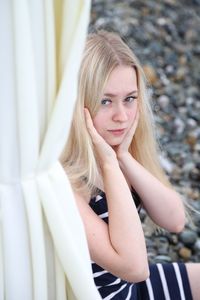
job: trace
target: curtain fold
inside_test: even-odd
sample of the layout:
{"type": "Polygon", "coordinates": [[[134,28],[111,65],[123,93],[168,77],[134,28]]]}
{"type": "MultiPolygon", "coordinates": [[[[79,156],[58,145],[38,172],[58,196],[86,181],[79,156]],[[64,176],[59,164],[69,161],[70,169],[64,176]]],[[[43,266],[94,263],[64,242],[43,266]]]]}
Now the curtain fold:
{"type": "Polygon", "coordinates": [[[0,43],[1,47],[0,62],[0,207],[0,299],[12,300],[16,299],[37,300],[86,300],[96,300],[100,298],[93,281],[89,254],[83,225],[76,206],[69,181],[59,161],[59,157],[64,147],[69,131],[77,90],[77,78],[90,15],[90,0],[77,0],[73,1],[65,0],[8,0],[0,2],[0,43]]]}
{"type": "Polygon", "coordinates": [[[18,132],[17,99],[17,83],[15,80],[16,63],[15,58],[15,45],[16,39],[14,35],[14,14],[12,1],[0,1],[0,43],[1,47],[0,62],[0,167],[0,181],[1,213],[2,252],[3,262],[3,274],[2,282],[4,294],[2,299],[7,299],[11,300],[17,298],[32,299],[32,274],[30,254],[28,229],[24,203],[20,181],[20,168],[21,158],[18,132]]]}
{"type": "Polygon", "coordinates": [[[2,248],[3,250],[2,237],[2,212],[1,208],[2,210],[1,203],[1,192],[0,194],[0,299],[3,299],[4,295],[4,260],[3,253],[2,248]]]}

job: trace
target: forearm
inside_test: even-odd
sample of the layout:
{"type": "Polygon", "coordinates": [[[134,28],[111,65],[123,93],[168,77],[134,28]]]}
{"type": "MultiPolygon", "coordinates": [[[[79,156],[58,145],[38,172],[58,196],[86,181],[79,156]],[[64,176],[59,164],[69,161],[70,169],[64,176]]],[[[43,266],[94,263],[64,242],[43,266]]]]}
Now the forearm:
{"type": "Polygon", "coordinates": [[[126,180],[118,164],[111,164],[103,167],[103,174],[104,186],[107,199],[109,216],[109,232],[111,243],[116,252],[124,259],[128,262],[141,267],[145,265],[147,266],[147,257],[144,236],[140,220],[126,180]]]}
{"type": "Polygon", "coordinates": [[[185,220],[185,216],[184,209],[181,198],[179,196],[174,190],[169,188],[163,184],[149,172],[132,157],[128,152],[120,157],[118,157],[121,168],[124,174],[128,179],[133,187],[139,195],[146,210],[155,223],[164,228],[171,231],[179,231],[183,228],[185,220]]]}

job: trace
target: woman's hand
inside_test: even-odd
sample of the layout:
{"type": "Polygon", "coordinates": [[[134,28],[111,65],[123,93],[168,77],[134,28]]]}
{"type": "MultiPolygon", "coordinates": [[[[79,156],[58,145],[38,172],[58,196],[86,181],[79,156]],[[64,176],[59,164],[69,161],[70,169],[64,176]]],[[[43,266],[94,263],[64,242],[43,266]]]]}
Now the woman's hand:
{"type": "Polygon", "coordinates": [[[134,135],[138,124],[139,118],[139,112],[138,109],[134,120],[132,125],[127,133],[124,138],[121,144],[117,146],[114,147],[114,149],[118,158],[125,153],[127,153],[130,145],[132,141],[134,135]]]}
{"type": "Polygon", "coordinates": [[[85,118],[86,124],[87,129],[90,135],[95,148],[96,154],[97,154],[100,161],[100,165],[102,166],[107,164],[116,163],[118,164],[115,151],[112,148],[101,136],[94,127],[92,119],[88,109],[86,107],[84,110],[85,114],[85,118]]]}

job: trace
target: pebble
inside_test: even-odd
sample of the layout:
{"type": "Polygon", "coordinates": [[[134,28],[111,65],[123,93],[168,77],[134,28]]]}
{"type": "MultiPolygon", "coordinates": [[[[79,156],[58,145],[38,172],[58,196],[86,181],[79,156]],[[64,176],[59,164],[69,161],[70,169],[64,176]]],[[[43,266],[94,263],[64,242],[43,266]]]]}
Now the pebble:
{"type": "Polygon", "coordinates": [[[155,257],[155,261],[156,263],[167,262],[172,262],[172,261],[171,257],[170,257],[166,255],[158,255],[155,257]]]}
{"type": "Polygon", "coordinates": [[[180,242],[181,240],[184,244],[185,245],[190,246],[194,245],[196,241],[198,236],[197,236],[196,232],[190,230],[186,230],[182,232],[179,235],[180,242]]]}
{"type": "Polygon", "coordinates": [[[169,105],[170,101],[169,97],[166,95],[163,95],[159,96],[157,100],[161,108],[163,109],[167,107],[169,105]]]}
{"type": "Polygon", "coordinates": [[[195,243],[194,248],[196,251],[200,251],[200,238],[198,238],[195,243]]]}
{"type": "Polygon", "coordinates": [[[192,251],[191,253],[191,249],[184,247],[180,249],[179,252],[180,257],[185,259],[187,260],[191,257],[192,251]]]}

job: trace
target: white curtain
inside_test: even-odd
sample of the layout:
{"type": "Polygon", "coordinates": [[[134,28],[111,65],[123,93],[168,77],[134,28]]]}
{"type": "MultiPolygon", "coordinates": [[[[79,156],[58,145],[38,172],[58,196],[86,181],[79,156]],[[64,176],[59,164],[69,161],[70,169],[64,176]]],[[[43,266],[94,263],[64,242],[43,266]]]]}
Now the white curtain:
{"type": "Polygon", "coordinates": [[[90,12],[90,0],[17,0],[0,0],[0,300],[56,300],[72,299],[91,300],[98,300],[100,297],[94,285],[91,271],[89,254],[82,222],[76,207],[69,182],[58,160],[68,135],[77,88],[77,76],[86,35],[90,12]]]}

